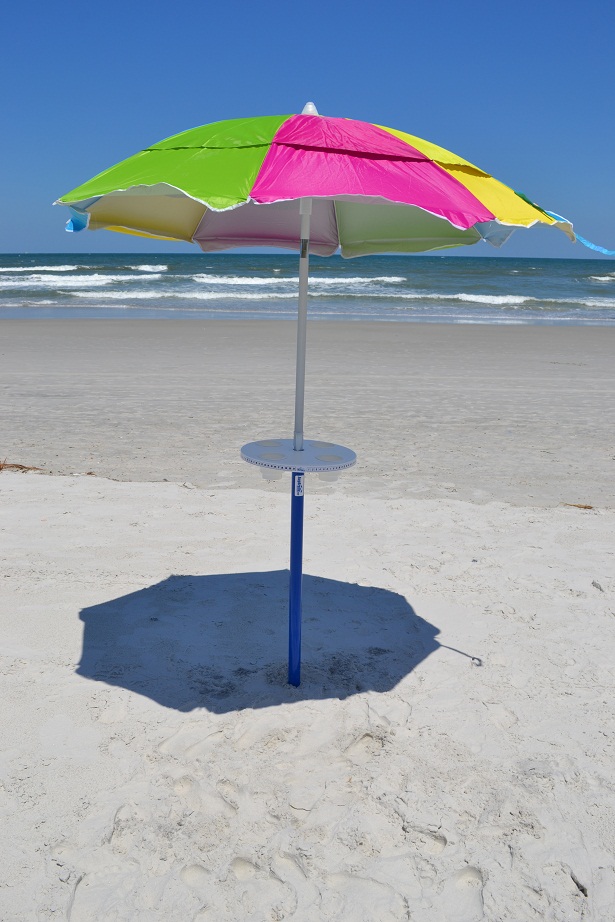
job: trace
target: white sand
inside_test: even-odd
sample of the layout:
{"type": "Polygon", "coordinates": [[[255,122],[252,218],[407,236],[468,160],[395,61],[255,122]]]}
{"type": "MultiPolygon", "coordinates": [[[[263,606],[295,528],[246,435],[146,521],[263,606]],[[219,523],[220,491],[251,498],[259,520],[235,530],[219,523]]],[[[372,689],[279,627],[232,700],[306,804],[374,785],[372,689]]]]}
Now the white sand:
{"type": "MultiPolygon", "coordinates": [[[[190,361],[180,377],[165,362],[177,346],[178,325],[145,324],[141,332],[157,350],[150,372],[133,359],[113,371],[120,350],[138,341],[110,337],[94,356],[82,329],[65,324],[62,349],[54,327],[8,325],[0,384],[14,399],[3,406],[3,455],[10,462],[45,465],[40,450],[57,452],[51,468],[70,476],[0,472],[2,741],[0,761],[1,861],[0,919],[134,922],[248,920],[471,922],[611,920],[615,903],[614,723],[615,579],[609,436],[598,423],[611,411],[607,331],[579,331],[576,353],[570,331],[540,331],[542,358],[526,335],[479,331],[460,362],[480,362],[482,383],[465,379],[447,327],[422,330],[422,404],[407,406],[419,432],[413,470],[404,468],[399,441],[408,446],[395,381],[386,381],[384,364],[400,361],[393,334],[358,329],[345,355],[341,378],[362,360],[361,409],[343,383],[340,440],[357,449],[363,464],[333,487],[307,481],[303,682],[298,690],[285,685],[289,484],[266,486],[249,466],[224,467],[229,438],[242,431],[236,443],[269,434],[281,405],[272,391],[272,412],[258,400],[264,375],[236,344],[224,352],[221,326],[205,367],[190,361]],[[205,375],[210,415],[183,431],[184,417],[205,375]],[[176,470],[181,480],[199,451],[205,473],[198,485],[148,482],[176,470]],[[121,456],[124,483],[88,475],[100,443],[105,476],[121,456]],[[254,383],[254,406],[239,410],[248,376],[254,383]],[[240,368],[236,390],[224,359],[234,351],[240,368]],[[152,419],[157,363],[161,430],[152,419]],[[166,458],[166,473],[143,470],[153,458],[166,458]],[[536,406],[511,394],[511,386],[535,394],[536,406]],[[488,410],[515,406],[499,426],[488,410]],[[377,471],[376,455],[385,446],[389,460],[377,471]],[[521,364],[527,372],[516,384],[511,372],[521,364]],[[178,441],[166,438],[175,418],[178,441]],[[557,364],[575,360],[565,376],[557,364]]],[[[330,407],[327,428],[307,435],[334,437],[335,406],[330,407]]],[[[274,349],[253,333],[253,350],[274,349]]]]}

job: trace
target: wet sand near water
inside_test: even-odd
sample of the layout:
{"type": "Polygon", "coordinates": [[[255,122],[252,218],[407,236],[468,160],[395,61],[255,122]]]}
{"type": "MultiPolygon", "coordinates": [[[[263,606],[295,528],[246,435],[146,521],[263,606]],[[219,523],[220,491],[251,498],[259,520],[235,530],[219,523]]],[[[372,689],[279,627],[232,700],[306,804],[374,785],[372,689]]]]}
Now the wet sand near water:
{"type": "MultiPolygon", "coordinates": [[[[570,502],[611,508],[613,501],[615,402],[615,328],[508,326],[321,322],[308,325],[305,437],[336,442],[357,451],[358,466],[343,477],[343,489],[349,495],[451,497],[482,503],[492,501],[550,506],[570,502]]],[[[220,321],[4,320],[0,361],[2,460],[34,466],[55,474],[92,473],[117,480],[190,482],[198,487],[281,489],[267,484],[238,457],[241,445],[254,439],[292,436],[294,397],[295,325],[285,321],[220,321]]],[[[311,477],[310,490],[324,493],[332,488],[311,477]]]]}

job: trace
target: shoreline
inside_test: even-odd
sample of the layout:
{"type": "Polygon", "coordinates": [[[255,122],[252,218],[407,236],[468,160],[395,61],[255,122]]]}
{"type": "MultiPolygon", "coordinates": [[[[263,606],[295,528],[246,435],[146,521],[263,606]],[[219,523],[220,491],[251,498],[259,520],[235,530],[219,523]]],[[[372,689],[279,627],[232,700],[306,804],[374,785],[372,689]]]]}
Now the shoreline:
{"type": "MultiPolygon", "coordinates": [[[[468,319],[464,320],[419,319],[394,320],[387,318],[381,318],[370,320],[358,319],[351,317],[341,321],[320,316],[312,318],[310,322],[327,325],[336,323],[357,324],[372,323],[397,326],[422,326],[483,327],[561,327],[572,329],[588,327],[594,329],[615,329],[615,323],[610,320],[589,320],[581,323],[576,320],[556,321],[558,320],[498,321],[487,322],[468,319]]],[[[159,322],[190,322],[275,323],[296,324],[296,316],[287,316],[271,318],[199,317],[158,316],[119,318],[115,312],[97,316],[76,316],[69,314],[64,315],[59,311],[52,311],[56,316],[24,316],[25,311],[21,309],[14,311],[0,309],[0,323],[11,321],[35,322],[40,321],[70,322],[75,321],[159,322]]]]}

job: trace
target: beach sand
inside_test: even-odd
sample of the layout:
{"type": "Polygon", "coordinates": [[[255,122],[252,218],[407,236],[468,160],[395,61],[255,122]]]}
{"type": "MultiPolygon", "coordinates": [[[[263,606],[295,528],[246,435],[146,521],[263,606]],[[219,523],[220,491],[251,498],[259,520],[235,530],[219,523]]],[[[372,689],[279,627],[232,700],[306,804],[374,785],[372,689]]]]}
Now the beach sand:
{"type": "MultiPolygon", "coordinates": [[[[361,464],[344,479],[344,495],[451,497],[476,502],[500,501],[549,506],[568,501],[613,508],[613,433],[615,426],[615,329],[599,327],[556,327],[320,322],[309,325],[305,427],[306,437],[333,441],[356,450],[361,464]]],[[[119,480],[190,482],[202,488],[260,486],[260,477],[239,458],[239,446],[256,438],[293,436],[295,328],[291,321],[4,321],[0,360],[2,459],[34,465],[55,473],[89,472],[119,480]]]]}
{"type": "Polygon", "coordinates": [[[286,685],[289,482],[269,484],[238,457],[243,442],[292,433],[294,326],[283,322],[52,321],[2,321],[0,461],[42,468],[43,473],[0,471],[2,746],[0,757],[1,864],[0,919],[141,922],[301,920],[307,922],[609,921],[615,904],[614,685],[615,624],[613,392],[615,331],[609,328],[517,327],[320,323],[309,326],[305,435],[345,443],[359,454],[358,466],[332,485],[307,477],[303,675],[299,690],[286,685]]]}

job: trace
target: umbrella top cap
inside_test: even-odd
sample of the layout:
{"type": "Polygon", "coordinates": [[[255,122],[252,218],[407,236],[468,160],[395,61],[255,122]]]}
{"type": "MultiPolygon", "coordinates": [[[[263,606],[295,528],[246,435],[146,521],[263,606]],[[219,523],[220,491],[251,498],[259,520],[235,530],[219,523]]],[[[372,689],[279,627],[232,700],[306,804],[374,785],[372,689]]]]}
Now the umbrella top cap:
{"type": "Polygon", "coordinates": [[[319,114],[317,108],[313,102],[310,101],[305,104],[301,114],[310,115],[314,115],[318,116],[319,114]]]}

